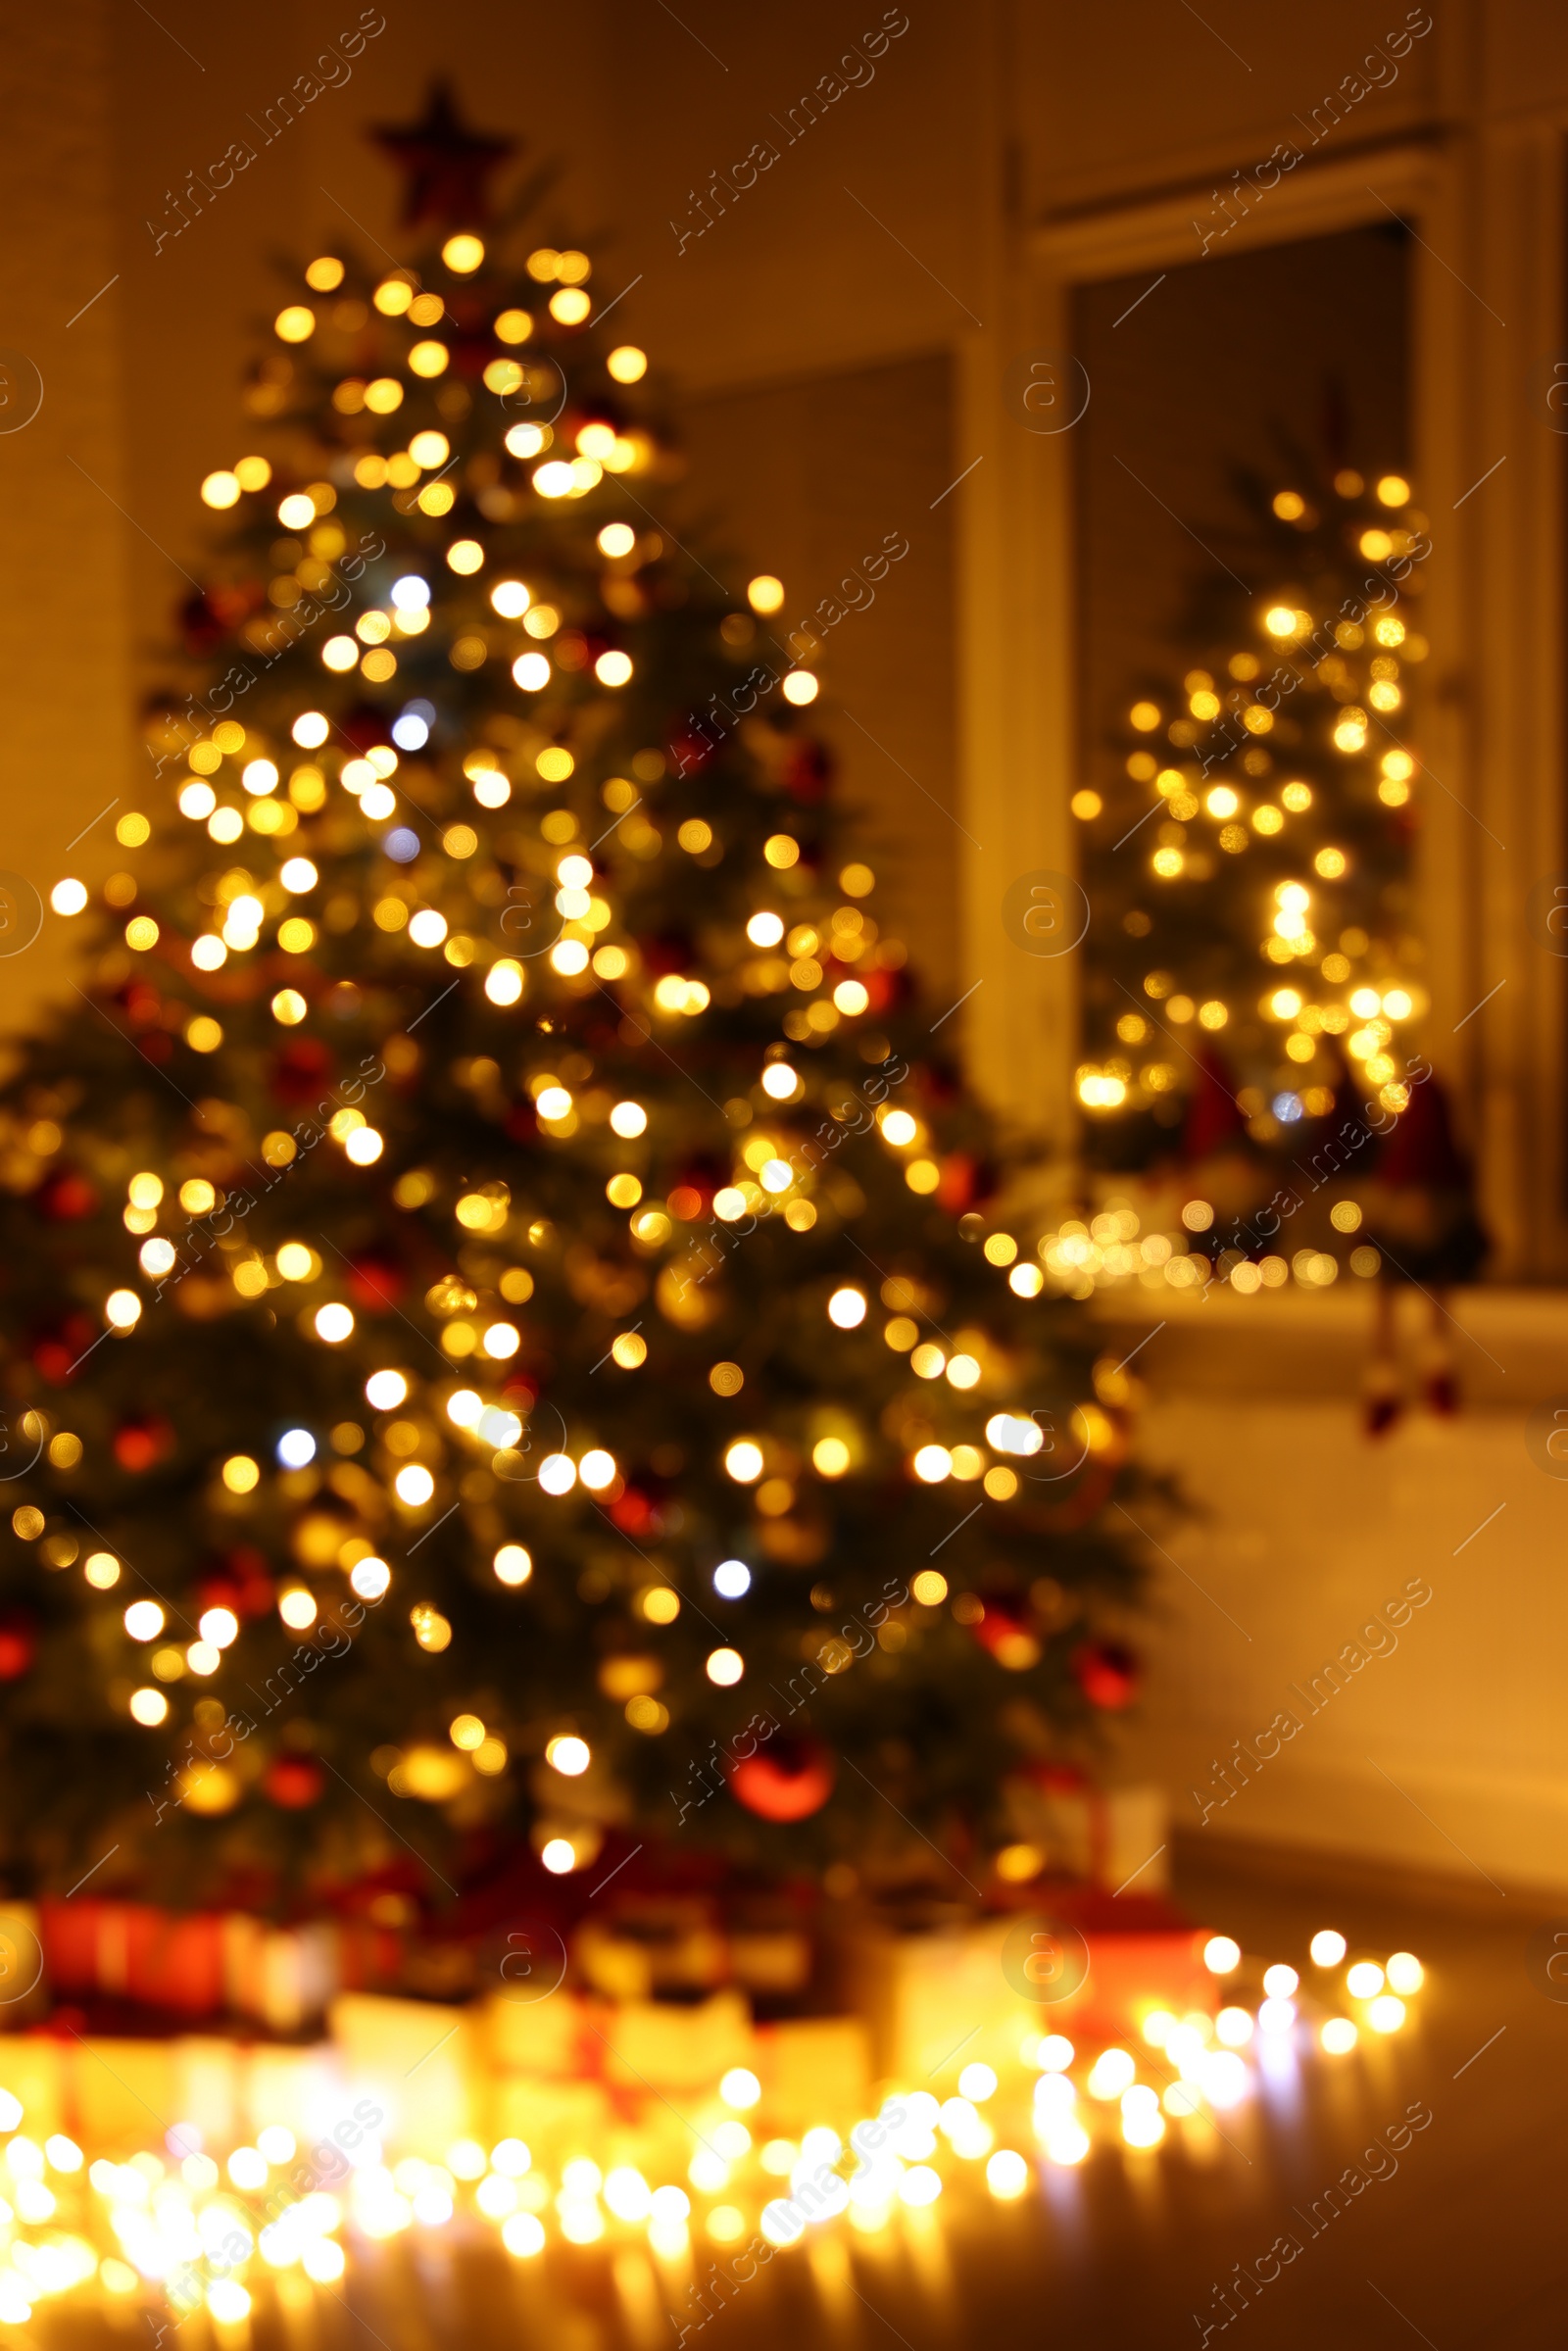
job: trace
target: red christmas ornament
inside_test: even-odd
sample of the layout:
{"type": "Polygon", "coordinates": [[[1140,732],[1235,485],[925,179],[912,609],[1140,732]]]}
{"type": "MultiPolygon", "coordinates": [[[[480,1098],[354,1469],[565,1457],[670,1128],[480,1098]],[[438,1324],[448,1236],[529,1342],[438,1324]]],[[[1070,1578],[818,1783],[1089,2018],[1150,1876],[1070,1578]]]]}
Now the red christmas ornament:
{"type": "Polygon", "coordinates": [[[303,1102],[314,1096],[323,1084],[331,1065],[331,1055],[324,1045],[315,1039],[298,1039],[290,1042],[273,1056],[270,1087],[276,1099],[286,1102],[303,1102]]]}
{"type": "Polygon", "coordinates": [[[404,1270],[389,1255],[368,1253],[353,1261],[350,1270],[350,1290],[355,1303],[363,1312],[371,1313],[395,1306],[407,1286],[404,1270]]]}
{"type": "Polygon", "coordinates": [[[1040,1662],[1042,1643],[1030,1628],[1023,1605],[991,1598],[984,1603],[983,1612],[972,1628],[974,1637],[1000,1664],[1009,1671],[1028,1671],[1040,1662]]]}
{"type": "Polygon", "coordinates": [[[163,1001],[157,990],[143,982],[133,982],[121,992],[119,998],[132,1026],[139,1028],[157,1024],[163,1009],[163,1001]]]}
{"type": "Polygon", "coordinates": [[[386,743],[387,723],[384,713],[372,704],[363,703],[356,706],[336,722],[336,729],[361,755],[375,745],[386,743]]]}
{"type": "Polygon", "coordinates": [[[831,1795],[836,1778],[836,1765],[830,1752],[815,1741],[775,1737],[752,1755],[728,1766],[730,1791],[745,1808],[761,1818],[778,1824],[805,1820],[821,1809],[831,1795]]]}
{"type": "Polygon", "coordinates": [[[668,762],[676,776],[684,776],[702,769],[712,757],[716,746],[706,737],[692,730],[688,730],[672,737],[667,747],[668,762]]]}
{"type": "Polygon", "coordinates": [[[662,1529],[663,1521],[656,1498],[635,1485],[629,1485],[611,1502],[608,1513],[614,1525],[623,1533],[634,1538],[641,1535],[657,1535],[662,1529]]]}
{"type": "Polygon", "coordinates": [[[270,1764],[263,1781],[264,1791],[271,1802],[285,1809],[304,1809],[318,1802],[326,1785],[320,1765],[310,1757],[297,1755],[279,1755],[270,1764]]]}
{"type": "Polygon", "coordinates": [[[691,968],[695,953],[690,935],[681,930],[643,936],[638,942],[639,953],[646,968],[657,977],[685,972],[691,968]]]}
{"type": "Polygon", "coordinates": [[[131,1474],[143,1473],[165,1458],[173,1449],[174,1434],[170,1424],[161,1418],[149,1417],[126,1421],[117,1430],[112,1441],[115,1457],[122,1468],[131,1474]]]}
{"type": "Polygon", "coordinates": [[[98,1205],[98,1195],[89,1182],[74,1169],[62,1168],[47,1180],[34,1196],[35,1204],[46,1218],[54,1222],[78,1221],[93,1215],[98,1205]]]}
{"type": "Polygon", "coordinates": [[[260,586],[250,588],[214,584],[187,600],[178,616],[186,651],[196,660],[209,656],[264,603],[264,594],[260,586]]]}
{"type": "Polygon", "coordinates": [[[972,1154],[959,1151],[948,1154],[940,1163],[940,1180],[937,1194],[939,1204],[954,1216],[966,1212],[979,1195],[980,1169],[972,1154]]]}
{"type": "Polygon", "coordinates": [[[262,1552],[244,1545],[224,1554],[220,1568],[200,1589],[201,1606],[225,1605],[242,1618],[269,1616],[275,1602],[275,1588],[268,1559],[262,1552]]]}
{"type": "Polygon", "coordinates": [[[1137,1691],[1140,1676],[1139,1660],[1128,1647],[1114,1642],[1082,1643],[1072,1654],[1071,1665],[1076,1679],[1091,1703],[1105,1710],[1120,1710],[1131,1703],[1137,1691]]]}
{"type": "Polygon", "coordinates": [[[888,970],[856,967],[854,973],[865,988],[869,1000],[867,1009],[869,1013],[876,1014],[886,1010],[893,1002],[898,992],[898,975],[888,970]]]}
{"type": "Polygon", "coordinates": [[[16,1680],[27,1671],[33,1660],[36,1644],[35,1631],[29,1619],[14,1613],[0,1621],[0,1681],[16,1680]]]}
{"type": "Polygon", "coordinates": [[[803,804],[816,803],[824,797],[833,775],[832,759],[826,746],[815,738],[798,737],[792,740],[783,763],[783,780],[785,788],[796,801],[803,804]]]}
{"type": "Polygon", "coordinates": [[[710,1206],[714,1194],[730,1182],[730,1166],[713,1154],[696,1154],[683,1162],[676,1179],[680,1187],[696,1191],[701,1197],[706,1208],[710,1206]]]}
{"type": "Polygon", "coordinates": [[[98,1335],[92,1323],[82,1314],[73,1313],[66,1316],[53,1328],[40,1332],[31,1348],[32,1361],[42,1376],[53,1384],[63,1384],[92,1347],[98,1335]]]}

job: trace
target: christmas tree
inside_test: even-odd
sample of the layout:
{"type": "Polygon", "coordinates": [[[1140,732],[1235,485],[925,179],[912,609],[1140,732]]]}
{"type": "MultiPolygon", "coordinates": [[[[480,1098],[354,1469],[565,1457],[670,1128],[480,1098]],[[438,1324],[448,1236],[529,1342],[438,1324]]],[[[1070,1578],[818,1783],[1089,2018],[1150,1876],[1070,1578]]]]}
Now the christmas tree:
{"type": "Polygon", "coordinates": [[[767,1868],[962,1850],[971,1884],[1009,1849],[1005,1784],[1130,1694],[1133,1667],[1117,1637],[1138,1579],[1103,1508],[1122,1471],[1124,1382],[994,1215],[1002,1151],[877,913],[873,871],[839,840],[826,753],[807,714],[817,684],[766,632],[778,582],[734,595],[668,524],[675,447],[581,250],[538,244],[518,210],[489,221],[482,187],[503,144],[467,138],[442,111],[387,141],[416,171],[408,262],[378,269],[323,253],[289,290],[247,393],[252,448],[201,486],[227,531],[183,620],[193,672],[153,713],[145,805],[118,819],[127,860],[99,894],[67,877],[51,903],[84,931],[81,990],[21,1054],[1,1103],[9,1504],[3,1554],[7,1876],[15,1887],[128,1884],[187,1900],[344,1885],[416,1849],[450,1885],[467,1858],[526,1837],[551,1871],[584,1868],[607,1835],[700,1841],[767,1868]]]}
{"type": "MultiPolygon", "coordinates": [[[[1248,1205],[1315,1152],[1353,1109],[1370,1104],[1384,1122],[1406,1107],[1425,997],[1410,921],[1409,879],[1420,761],[1410,747],[1409,669],[1428,650],[1414,620],[1429,543],[1407,480],[1341,469],[1319,486],[1301,465],[1306,489],[1248,484],[1257,534],[1234,561],[1265,584],[1255,592],[1229,568],[1205,584],[1191,620],[1194,664],[1181,681],[1144,679],[1127,714],[1129,736],[1072,804],[1087,827],[1085,876],[1095,912],[1086,999],[1086,1060],[1077,1077],[1094,1154],[1107,1168],[1147,1167],[1178,1152],[1189,1169],[1229,1160],[1234,1206],[1248,1205]]],[[[1253,1254],[1273,1237],[1217,1219],[1208,1231],[1253,1254]]],[[[1357,1219],[1347,1201],[1334,1229],[1353,1232],[1357,1219]]]]}

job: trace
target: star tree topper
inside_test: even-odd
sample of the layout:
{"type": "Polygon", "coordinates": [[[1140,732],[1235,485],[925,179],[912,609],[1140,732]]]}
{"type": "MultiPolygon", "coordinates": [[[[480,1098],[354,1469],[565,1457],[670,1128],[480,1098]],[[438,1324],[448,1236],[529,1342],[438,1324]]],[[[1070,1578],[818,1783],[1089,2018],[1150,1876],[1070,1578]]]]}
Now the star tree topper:
{"type": "Polygon", "coordinates": [[[413,226],[428,220],[439,226],[475,226],[493,217],[487,179],[514,150],[515,140],[487,136],[470,129],[459,116],[449,81],[432,81],[422,120],[403,126],[378,125],[370,135],[406,176],[401,225],[413,226]]]}

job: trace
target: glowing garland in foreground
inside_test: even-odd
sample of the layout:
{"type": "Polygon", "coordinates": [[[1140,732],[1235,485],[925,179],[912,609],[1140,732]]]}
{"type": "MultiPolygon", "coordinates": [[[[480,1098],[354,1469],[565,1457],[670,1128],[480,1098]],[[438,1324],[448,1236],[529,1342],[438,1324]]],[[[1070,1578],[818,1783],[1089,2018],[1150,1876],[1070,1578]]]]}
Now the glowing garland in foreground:
{"type": "MultiPolygon", "coordinates": [[[[1251,2096],[1270,2058],[1307,2044],[1339,2059],[1356,2048],[1362,2030],[1390,2035],[1404,2026],[1424,1970],[1411,1952],[1349,1964],[1333,2005],[1301,1991],[1295,1967],[1269,1966],[1256,2009],[1236,2003],[1180,2017],[1151,2001],[1141,2019],[1142,2051],[1113,2043],[1089,2059],[1060,2032],[1028,2036],[1020,2063],[1036,2073],[1031,2107],[986,2064],[965,2065],[953,2097],[896,2089],[843,2137],[828,2125],[758,2143],[742,2117],[761,2101],[761,2082],[745,2067],[726,2073],[699,2128],[686,2182],[654,2184],[630,2162],[607,2170],[583,2153],[562,2162],[555,2184],[520,2138],[455,2141],[441,2165],[410,2154],[388,2167],[372,2129],[385,2118],[369,2098],[348,2105],[331,2140],[343,2152],[344,2193],[298,2189],[294,2133],[274,2123],[227,2155],[224,2175],[188,2123],[168,2131],[165,2152],[91,2161],[63,2133],[39,2143],[22,2132],[23,2103],[0,2090],[5,2194],[0,2199],[0,2325],[25,2324],[39,2299],[94,2291],[120,2301],[150,2288],[180,2318],[202,2305],[220,2326],[248,2319],[256,2277],[270,2271],[284,2287],[291,2272],[328,2289],[345,2274],[344,2230],[375,2242],[416,2228],[490,2229],[519,2261],[537,2257],[555,2235],[577,2247],[642,2238],[678,2288],[689,2273],[694,2225],[708,2246],[765,2261],[834,2219],[875,2234],[905,2212],[930,2207],[976,2166],[993,2200],[1014,2202],[1030,2189],[1038,2164],[1076,2167],[1099,2145],[1151,2152],[1176,2128],[1203,2127],[1251,2096]],[[981,2110],[993,2104],[1016,2139],[1039,2145],[1034,2162],[981,2110]],[[244,2200],[266,2196],[274,2216],[261,2223],[244,2200]],[[741,2172],[746,2204],[729,2200],[741,2172]],[[691,2189],[706,2203],[695,2225],[691,2189]]],[[[1338,1972],[1348,1953],[1344,1935],[1327,1929],[1312,1937],[1310,1956],[1319,1973],[1338,1972]]],[[[1240,1946],[1214,1935],[1202,1953],[1210,1973],[1223,1979],[1242,1965],[1240,1946]]]]}
{"type": "MultiPolygon", "coordinates": [[[[1089,1218],[1071,1218],[1041,1236],[1037,1246],[1043,1276],[1024,1258],[1022,1295],[1067,1296],[1082,1300],[1102,1289],[1203,1290],[1215,1279],[1245,1297],[1295,1287],[1309,1291],[1326,1289],[1338,1280],[1346,1262],[1353,1276],[1372,1280],[1383,1264],[1380,1250],[1364,1241],[1351,1249],[1345,1263],[1329,1249],[1281,1246],[1257,1258],[1235,1245],[1211,1253],[1200,1242],[1217,1221],[1213,1204],[1197,1197],[1183,1204],[1180,1225],[1172,1231],[1152,1230],[1140,1237],[1139,1212],[1121,1200],[1089,1218]]],[[[1354,1201],[1337,1201],[1331,1213],[1336,1236],[1351,1237],[1361,1228],[1362,1210],[1354,1201]]]]}

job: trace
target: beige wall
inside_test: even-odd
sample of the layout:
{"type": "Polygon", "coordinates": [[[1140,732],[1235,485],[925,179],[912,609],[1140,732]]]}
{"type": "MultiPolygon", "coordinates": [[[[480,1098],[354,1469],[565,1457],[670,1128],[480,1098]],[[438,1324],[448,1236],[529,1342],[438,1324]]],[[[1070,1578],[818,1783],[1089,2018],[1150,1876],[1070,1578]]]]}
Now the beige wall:
{"type": "MultiPolygon", "coordinates": [[[[1021,5],[1015,15],[1017,120],[1037,126],[1025,143],[1029,214],[1038,218],[1164,189],[1216,182],[1269,155],[1279,139],[1305,140],[1300,121],[1407,17],[1404,0],[1332,0],[1308,10],[1250,5],[1237,0],[1200,12],[1140,2],[1115,13],[1021,5]]],[[[1561,51],[1547,6],[1435,9],[1446,29],[1414,43],[1393,82],[1359,104],[1327,146],[1391,139],[1409,126],[1429,120],[1440,101],[1450,45],[1472,22],[1490,17],[1505,50],[1504,21],[1534,20],[1533,30],[1561,51]]],[[[1468,104],[1488,103],[1494,90],[1467,77],[1455,58],[1468,104]]]]}
{"type": "MultiPolygon", "coordinates": [[[[27,362],[42,376],[43,402],[31,423],[0,434],[0,509],[4,515],[0,603],[0,865],[46,893],[74,833],[127,787],[128,749],[127,533],[116,502],[123,503],[122,378],[116,294],[100,292],[116,271],[106,7],[86,4],[12,24],[0,48],[0,111],[12,130],[0,145],[0,204],[7,225],[0,256],[0,339],[25,363],[10,369],[24,401],[27,362]]],[[[47,966],[49,917],[30,952],[0,959],[0,1027],[36,1003],[47,966]]],[[[107,823],[92,843],[102,855],[107,823]]]]}
{"type": "MultiPolygon", "coordinates": [[[[1140,1449],[1149,1468],[1172,1475],[1193,1507],[1185,1521],[1138,1508],[1158,1582],[1147,1700],[1132,1728],[1124,1768],[1145,1770],[1169,1789],[1173,1829],[1189,1837],[1346,1850],[1456,1880],[1485,1906],[1526,1887],[1568,1889],[1568,1722],[1563,1673],[1568,1608],[1560,1568],[1568,1533],[1568,1482],[1547,1473],[1532,1410],[1568,1394],[1563,1368],[1568,1320],[1558,1294],[1459,1293],[1448,1325],[1467,1406],[1455,1422],[1415,1409],[1378,1445],[1359,1434],[1359,1393],[1373,1311],[1367,1286],[1353,1281],[1328,1294],[1160,1299],[1162,1326],[1137,1356],[1151,1386],[1140,1449]],[[1431,1592],[1393,1636],[1374,1630],[1358,1666],[1343,1654],[1413,1579],[1431,1592]],[[1253,1752],[1282,1708],[1300,1724],[1235,1771],[1235,1741],[1253,1752]],[[1337,1660],[1341,1687],[1312,1679],[1337,1660]],[[1214,1770],[1232,1758],[1233,1796],[1214,1770]]],[[[1145,1304],[1106,1299],[1107,1346],[1119,1358],[1154,1328],[1145,1304]]],[[[1418,1364],[1427,1331],[1423,1300],[1405,1297],[1407,1357],[1418,1364]]]]}

